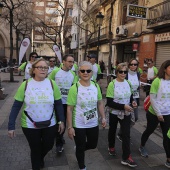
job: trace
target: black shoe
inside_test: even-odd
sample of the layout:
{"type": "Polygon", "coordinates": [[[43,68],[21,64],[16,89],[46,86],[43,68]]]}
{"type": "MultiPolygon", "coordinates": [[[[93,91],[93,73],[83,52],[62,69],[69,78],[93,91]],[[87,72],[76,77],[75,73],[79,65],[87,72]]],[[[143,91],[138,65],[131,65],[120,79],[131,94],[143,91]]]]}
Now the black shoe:
{"type": "Polygon", "coordinates": [[[132,167],[136,167],[137,165],[135,161],[133,160],[131,156],[128,156],[130,157],[126,160],[122,160],[121,163],[121,164],[126,165],[132,167]]]}

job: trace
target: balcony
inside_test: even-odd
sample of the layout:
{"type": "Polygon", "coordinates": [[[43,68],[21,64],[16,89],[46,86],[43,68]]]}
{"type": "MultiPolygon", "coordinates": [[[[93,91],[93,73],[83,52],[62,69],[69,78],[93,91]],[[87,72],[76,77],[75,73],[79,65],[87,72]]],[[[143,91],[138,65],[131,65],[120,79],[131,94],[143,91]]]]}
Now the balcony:
{"type": "MultiPolygon", "coordinates": [[[[108,27],[103,27],[105,28],[101,28],[100,31],[100,41],[103,40],[108,39],[108,35],[109,35],[108,31],[108,27]]],[[[98,31],[94,32],[90,40],[89,39],[89,43],[93,43],[98,41],[98,31]]],[[[88,40],[90,37],[90,35],[88,35],[88,40]]]]}
{"type": "Polygon", "coordinates": [[[149,8],[148,12],[148,16],[147,27],[149,29],[157,29],[162,27],[166,27],[170,26],[170,1],[168,0],[164,2],[163,2],[149,8]]]}
{"type": "Polygon", "coordinates": [[[100,0],[95,0],[90,4],[88,6],[87,10],[90,14],[91,13],[96,10],[100,7],[100,0]]]}

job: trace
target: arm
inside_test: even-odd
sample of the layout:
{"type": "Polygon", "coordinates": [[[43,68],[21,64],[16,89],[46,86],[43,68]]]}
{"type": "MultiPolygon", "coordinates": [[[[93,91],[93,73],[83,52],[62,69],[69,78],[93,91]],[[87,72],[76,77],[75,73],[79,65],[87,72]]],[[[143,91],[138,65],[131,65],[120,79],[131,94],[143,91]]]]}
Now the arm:
{"type": "Polygon", "coordinates": [[[22,102],[15,100],[12,107],[9,117],[8,128],[8,135],[11,139],[12,138],[15,136],[15,130],[14,132],[15,128],[15,122],[20,110],[22,106],[23,102],[22,102]]]}
{"type": "Polygon", "coordinates": [[[106,127],[106,120],[104,112],[104,107],[102,99],[101,101],[100,99],[97,103],[99,114],[101,115],[102,119],[102,126],[103,128],[106,127]]]}
{"type": "Polygon", "coordinates": [[[72,125],[72,115],[74,107],[75,106],[67,105],[67,118],[68,130],[68,134],[69,138],[73,140],[75,135],[75,131],[72,125]]]}
{"type": "Polygon", "coordinates": [[[56,116],[57,122],[61,122],[59,125],[58,132],[60,132],[60,134],[63,133],[65,127],[64,126],[65,119],[64,115],[64,111],[61,99],[57,100],[55,100],[54,103],[54,108],[56,116]]]}

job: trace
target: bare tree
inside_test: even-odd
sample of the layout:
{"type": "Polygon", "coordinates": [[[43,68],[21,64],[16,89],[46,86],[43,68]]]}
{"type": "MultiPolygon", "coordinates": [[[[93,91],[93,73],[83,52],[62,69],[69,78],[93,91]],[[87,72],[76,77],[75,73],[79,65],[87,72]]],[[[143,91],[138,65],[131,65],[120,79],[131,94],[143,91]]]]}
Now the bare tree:
{"type": "Polygon", "coordinates": [[[13,70],[13,46],[14,48],[13,41],[13,33],[14,19],[14,15],[15,11],[16,11],[23,6],[25,6],[33,2],[30,1],[32,0],[1,0],[2,4],[3,2],[4,8],[4,16],[6,16],[5,19],[8,18],[9,18],[10,35],[10,57],[9,61],[10,71],[10,81],[12,82],[14,81],[13,70]]]}

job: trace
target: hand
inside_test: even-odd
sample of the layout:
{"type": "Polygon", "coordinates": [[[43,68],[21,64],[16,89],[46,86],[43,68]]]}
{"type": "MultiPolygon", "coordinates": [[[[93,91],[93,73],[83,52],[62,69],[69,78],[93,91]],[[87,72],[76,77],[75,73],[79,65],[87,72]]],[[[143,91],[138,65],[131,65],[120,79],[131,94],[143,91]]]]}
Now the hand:
{"type": "Polygon", "coordinates": [[[134,100],[132,103],[133,108],[136,108],[137,106],[137,104],[134,100]]]}
{"type": "Polygon", "coordinates": [[[162,115],[158,116],[157,116],[159,121],[164,122],[164,119],[162,115]]]}
{"type": "Polygon", "coordinates": [[[132,107],[128,105],[124,105],[124,109],[129,112],[133,112],[133,108],[132,107]]]}
{"type": "Polygon", "coordinates": [[[15,136],[16,138],[15,131],[16,130],[9,130],[8,133],[8,135],[12,140],[15,136]]]}
{"type": "Polygon", "coordinates": [[[73,140],[75,135],[75,131],[74,128],[70,128],[69,130],[68,128],[68,135],[71,140],[73,140]]]}
{"type": "Polygon", "coordinates": [[[59,123],[58,130],[58,131],[61,135],[64,131],[65,127],[64,128],[64,123],[62,121],[60,125],[59,123]]]}
{"type": "Polygon", "coordinates": [[[106,119],[104,118],[102,118],[102,127],[105,128],[107,123],[106,124],[106,119]]]}

